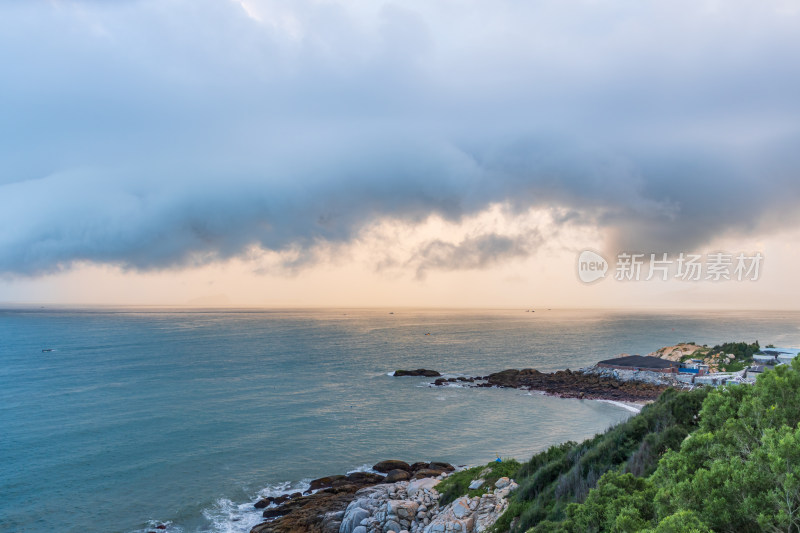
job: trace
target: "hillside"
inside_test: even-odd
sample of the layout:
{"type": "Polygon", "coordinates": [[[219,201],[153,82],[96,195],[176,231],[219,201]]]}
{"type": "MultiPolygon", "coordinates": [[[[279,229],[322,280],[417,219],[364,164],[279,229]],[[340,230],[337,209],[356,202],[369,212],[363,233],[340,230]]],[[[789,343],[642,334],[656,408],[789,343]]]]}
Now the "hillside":
{"type": "Polygon", "coordinates": [[[579,444],[572,442],[554,446],[509,473],[520,485],[507,510],[494,525],[494,531],[530,532],[706,532],[800,531],[800,361],[790,366],[781,366],[760,376],[754,386],[735,385],[713,390],[701,389],[689,392],[666,391],[656,402],[645,407],[640,414],[598,436],[579,444]]]}

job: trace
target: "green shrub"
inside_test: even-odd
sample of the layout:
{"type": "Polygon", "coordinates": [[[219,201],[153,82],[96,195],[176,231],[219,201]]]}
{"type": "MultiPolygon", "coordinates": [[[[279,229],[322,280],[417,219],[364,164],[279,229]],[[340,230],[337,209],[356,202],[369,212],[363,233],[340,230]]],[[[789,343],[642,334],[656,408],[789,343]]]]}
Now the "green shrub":
{"type": "Polygon", "coordinates": [[[500,462],[493,461],[484,466],[479,466],[453,473],[440,483],[437,487],[437,491],[441,494],[440,505],[446,505],[458,498],[465,495],[472,497],[493,491],[495,482],[502,477],[508,477],[516,480],[517,474],[522,465],[515,459],[510,459],[504,459],[500,462]],[[480,478],[484,479],[484,484],[478,489],[469,490],[470,482],[480,478]]]}

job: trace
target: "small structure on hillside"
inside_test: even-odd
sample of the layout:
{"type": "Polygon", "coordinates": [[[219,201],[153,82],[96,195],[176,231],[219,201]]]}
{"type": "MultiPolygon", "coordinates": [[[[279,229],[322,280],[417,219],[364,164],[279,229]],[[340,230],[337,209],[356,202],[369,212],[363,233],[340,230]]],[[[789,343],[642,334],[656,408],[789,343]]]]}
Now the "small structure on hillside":
{"type": "Polygon", "coordinates": [[[732,373],[718,372],[720,373],[713,373],[702,376],[698,376],[694,378],[694,383],[697,384],[707,385],[716,387],[730,382],[735,383],[734,377],[738,377],[738,374],[732,373]]]}
{"type": "Polygon", "coordinates": [[[597,363],[597,367],[611,368],[620,370],[647,371],[665,373],[677,373],[681,365],[679,362],[649,356],[631,355],[612,359],[604,360],[597,363]]]}

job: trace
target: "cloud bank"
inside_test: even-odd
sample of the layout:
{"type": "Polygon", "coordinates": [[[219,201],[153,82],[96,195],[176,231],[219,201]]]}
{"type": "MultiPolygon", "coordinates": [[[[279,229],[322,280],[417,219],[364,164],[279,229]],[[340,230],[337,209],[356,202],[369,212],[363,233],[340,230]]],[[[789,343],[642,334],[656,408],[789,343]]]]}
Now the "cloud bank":
{"type": "MultiPolygon", "coordinates": [[[[0,273],[38,276],[88,261],[144,270],[192,266],[239,256],[255,246],[268,250],[310,249],[321,243],[347,243],[372,222],[385,218],[419,223],[434,215],[454,222],[502,202],[521,213],[533,207],[557,207],[568,214],[561,223],[597,225],[616,248],[668,251],[698,246],[722,235],[766,233],[797,225],[800,189],[800,71],[794,66],[800,53],[800,3],[790,0],[635,2],[631,1],[455,2],[318,1],[134,0],[120,2],[68,1],[3,3],[0,15],[0,273]]],[[[477,268],[533,252],[548,234],[515,239],[491,234],[456,244],[432,241],[415,263],[419,269],[477,268]]]]}

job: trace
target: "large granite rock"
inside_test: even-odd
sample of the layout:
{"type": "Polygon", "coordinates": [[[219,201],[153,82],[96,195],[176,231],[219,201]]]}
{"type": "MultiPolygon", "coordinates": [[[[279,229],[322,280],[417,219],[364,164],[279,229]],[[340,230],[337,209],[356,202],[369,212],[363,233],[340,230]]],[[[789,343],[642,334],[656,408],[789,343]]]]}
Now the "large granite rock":
{"type": "Polygon", "coordinates": [[[422,478],[424,479],[419,479],[409,482],[406,489],[407,494],[410,498],[414,498],[418,492],[423,492],[426,490],[430,491],[437,485],[440,483],[440,480],[432,478],[422,478]]]}
{"type": "Polygon", "coordinates": [[[324,488],[331,487],[335,482],[343,480],[348,477],[344,475],[335,475],[333,476],[328,476],[316,479],[311,481],[310,486],[308,492],[318,490],[324,488]]]}
{"type": "MultiPolygon", "coordinates": [[[[347,482],[355,483],[360,484],[374,484],[383,482],[384,477],[374,473],[368,472],[362,472],[358,471],[348,474],[346,477],[347,482]]],[[[335,481],[333,486],[337,485],[335,481]]]]}
{"type": "Polygon", "coordinates": [[[393,470],[403,470],[408,472],[412,472],[411,466],[407,463],[403,461],[399,460],[386,460],[378,463],[373,466],[372,469],[378,472],[387,473],[393,470]]]}
{"type": "Polygon", "coordinates": [[[383,482],[390,483],[394,483],[400,481],[406,481],[411,479],[411,475],[408,471],[399,469],[389,471],[383,482]]]}

